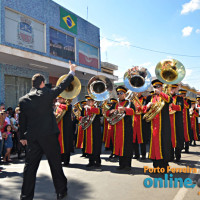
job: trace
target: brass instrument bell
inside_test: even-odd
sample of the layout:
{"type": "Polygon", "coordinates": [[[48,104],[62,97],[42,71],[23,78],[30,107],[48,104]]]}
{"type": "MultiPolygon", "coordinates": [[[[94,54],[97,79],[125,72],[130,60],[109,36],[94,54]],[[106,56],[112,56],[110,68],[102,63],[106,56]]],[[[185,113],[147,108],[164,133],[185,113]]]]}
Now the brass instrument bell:
{"type": "MultiPolygon", "coordinates": [[[[75,76],[74,75],[74,79],[70,84],[60,95],[62,98],[67,99],[72,99],[76,98],[79,94],[81,90],[81,83],[79,79],[75,76]]],[[[57,87],[66,77],[67,75],[68,77],[68,74],[64,74],[66,75],[61,76],[58,80],[56,84],[57,87]]]]}
{"type": "Polygon", "coordinates": [[[109,98],[110,98],[112,90],[113,90],[113,85],[109,78],[106,77],[101,75],[99,75],[92,77],[89,81],[87,86],[87,90],[90,97],[96,101],[103,101],[108,99],[109,98]]]}
{"type": "Polygon", "coordinates": [[[162,82],[166,84],[176,84],[182,81],[186,73],[185,70],[185,68],[181,62],[177,60],[173,59],[167,59],[160,61],[156,66],[155,71],[156,77],[162,82]]]}
{"type": "Polygon", "coordinates": [[[142,92],[148,89],[151,85],[151,75],[147,69],[145,68],[136,66],[126,71],[124,75],[124,83],[126,87],[127,88],[132,91],[135,92],[142,92]]]}

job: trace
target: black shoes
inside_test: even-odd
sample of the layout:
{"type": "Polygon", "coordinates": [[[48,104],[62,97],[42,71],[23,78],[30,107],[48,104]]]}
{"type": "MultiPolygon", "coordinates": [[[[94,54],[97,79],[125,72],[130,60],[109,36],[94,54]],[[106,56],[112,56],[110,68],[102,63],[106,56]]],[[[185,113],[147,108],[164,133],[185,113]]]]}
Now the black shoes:
{"type": "Polygon", "coordinates": [[[139,159],[141,157],[137,156],[134,156],[133,159],[139,159]]]}
{"type": "Polygon", "coordinates": [[[101,163],[89,163],[89,164],[85,166],[88,168],[93,167],[97,167],[97,168],[101,167],[101,163]]]}
{"type": "Polygon", "coordinates": [[[63,193],[58,193],[57,196],[57,200],[65,200],[63,199],[67,196],[67,192],[63,193]]]}
{"type": "Polygon", "coordinates": [[[69,163],[67,162],[63,162],[65,163],[61,166],[66,167],[70,166],[69,165],[69,163]]]}
{"type": "Polygon", "coordinates": [[[145,160],[146,158],[146,156],[142,156],[141,160],[145,160]]]}
{"type": "Polygon", "coordinates": [[[87,165],[85,166],[87,167],[90,168],[88,167],[93,167],[94,165],[94,163],[90,163],[87,165]]]}
{"type": "Polygon", "coordinates": [[[109,158],[113,158],[114,156],[112,153],[109,157],[109,158]]]}
{"type": "Polygon", "coordinates": [[[81,157],[88,158],[88,154],[84,153],[79,157],[81,157]]]}
{"type": "Polygon", "coordinates": [[[94,166],[99,168],[100,166],[101,168],[101,163],[95,163],[94,166]]]}

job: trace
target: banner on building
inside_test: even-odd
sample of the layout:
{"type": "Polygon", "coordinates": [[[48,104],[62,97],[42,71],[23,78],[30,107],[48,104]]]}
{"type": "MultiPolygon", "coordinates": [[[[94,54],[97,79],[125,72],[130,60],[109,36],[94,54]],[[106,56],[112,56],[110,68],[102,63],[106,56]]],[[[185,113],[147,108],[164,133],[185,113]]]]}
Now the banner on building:
{"type": "Polygon", "coordinates": [[[98,48],[95,47],[85,43],[81,41],[79,41],[79,63],[82,64],[93,67],[98,69],[99,67],[99,59],[98,48]]]}
{"type": "Polygon", "coordinates": [[[61,27],[75,34],[77,34],[77,17],[74,15],[66,11],[64,8],[60,7],[60,27],[61,27]]]}

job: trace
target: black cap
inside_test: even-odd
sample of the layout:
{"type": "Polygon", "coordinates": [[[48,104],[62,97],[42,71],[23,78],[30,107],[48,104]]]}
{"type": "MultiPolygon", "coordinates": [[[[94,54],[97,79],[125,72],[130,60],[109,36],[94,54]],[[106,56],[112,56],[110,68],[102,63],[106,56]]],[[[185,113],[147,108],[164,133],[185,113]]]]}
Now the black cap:
{"type": "Polygon", "coordinates": [[[158,84],[159,85],[163,85],[163,83],[158,79],[156,79],[151,82],[151,83],[153,86],[158,84]]]}
{"type": "Polygon", "coordinates": [[[127,92],[127,89],[123,86],[119,86],[116,88],[116,92],[120,92],[121,91],[125,93],[127,92]]]}
{"type": "Polygon", "coordinates": [[[173,88],[177,88],[178,86],[178,84],[172,84],[171,87],[173,88]]]}
{"type": "Polygon", "coordinates": [[[85,95],[85,99],[88,100],[93,100],[89,95],[85,95]]]}
{"type": "Polygon", "coordinates": [[[186,94],[187,92],[187,90],[181,89],[179,90],[179,94],[186,94]]]}
{"type": "Polygon", "coordinates": [[[112,103],[117,103],[118,102],[117,99],[113,98],[111,98],[110,101],[112,103]]]}

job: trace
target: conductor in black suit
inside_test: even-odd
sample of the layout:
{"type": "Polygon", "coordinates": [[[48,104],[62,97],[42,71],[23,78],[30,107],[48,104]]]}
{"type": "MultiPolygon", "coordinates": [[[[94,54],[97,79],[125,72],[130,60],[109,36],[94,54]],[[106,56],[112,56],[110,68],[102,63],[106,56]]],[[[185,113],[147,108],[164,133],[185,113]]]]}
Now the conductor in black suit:
{"type": "Polygon", "coordinates": [[[76,65],[69,63],[70,67],[70,71],[67,77],[61,82],[59,86],[51,89],[45,87],[45,78],[40,74],[35,74],[32,78],[32,88],[29,93],[24,96],[19,100],[20,112],[19,116],[20,134],[20,141],[23,145],[27,145],[27,153],[25,162],[23,182],[20,200],[32,200],[34,196],[34,191],[37,171],[41,159],[44,153],[45,154],[49,164],[58,200],[63,199],[67,194],[67,179],[64,174],[62,168],[61,164],[60,149],[58,138],[59,131],[53,111],[53,101],[63,90],[67,88],[74,79],[76,65]]]}

